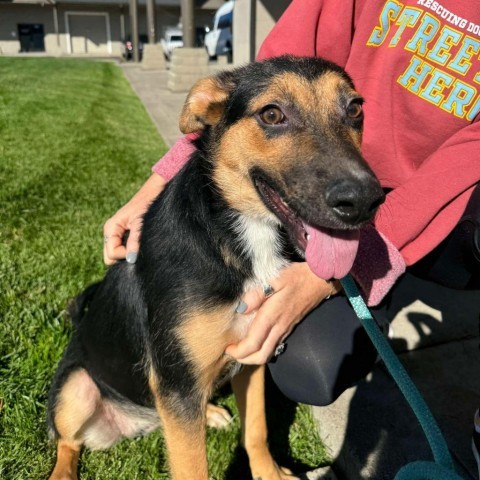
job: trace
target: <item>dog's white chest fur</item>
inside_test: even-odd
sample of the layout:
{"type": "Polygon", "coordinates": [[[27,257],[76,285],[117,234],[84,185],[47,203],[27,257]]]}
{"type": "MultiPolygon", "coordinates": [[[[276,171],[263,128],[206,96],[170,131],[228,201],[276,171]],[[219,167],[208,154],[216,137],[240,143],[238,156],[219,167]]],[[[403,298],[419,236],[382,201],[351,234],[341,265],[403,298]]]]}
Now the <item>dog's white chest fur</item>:
{"type": "MultiPolygon", "coordinates": [[[[276,220],[267,223],[264,219],[260,220],[252,217],[240,216],[237,221],[236,228],[243,253],[249,257],[252,262],[253,276],[244,285],[244,291],[256,287],[265,287],[275,278],[279,275],[280,270],[288,263],[281,254],[282,247],[276,224],[276,220]]],[[[250,324],[253,320],[255,316],[255,312],[247,315],[241,314],[234,314],[234,329],[240,340],[246,336],[250,324]]],[[[233,308],[237,307],[236,303],[233,308]]]]}
{"type": "Polygon", "coordinates": [[[253,270],[253,279],[244,287],[247,288],[254,286],[265,286],[269,284],[271,280],[278,276],[281,269],[288,263],[283,257],[281,253],[282,245],[275,222],[265,222],[265,219],[260,219],[244,216],[239,216],[236,228],[244,253],[251,258],[253,270]]]}

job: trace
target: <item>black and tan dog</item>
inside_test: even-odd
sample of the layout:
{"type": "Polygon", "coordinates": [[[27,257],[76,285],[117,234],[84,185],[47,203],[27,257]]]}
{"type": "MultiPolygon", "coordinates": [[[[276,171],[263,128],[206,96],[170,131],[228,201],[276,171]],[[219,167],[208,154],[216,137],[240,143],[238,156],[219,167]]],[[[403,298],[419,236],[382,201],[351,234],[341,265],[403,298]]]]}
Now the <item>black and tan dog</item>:
{"type": "Polygon", "coordinates": [[[243,442],[247,451],[253,477],[268,480],[292,478],[274,462],[267,448],[263,392],[263,368],[243,368],[224,353],[226,346],[238,342],[245,334],[252,317],[236,314],[235,309],[246,287],[266,284],[295,256],[305,256],[320,275],[342,277],[353,263],[358,227],[370,220],[383,197],[381,187],[361,156],[362,100],[343,69],[319,59],[280,57],[218,74],[197,83],[188,96],[179,122],[184,133],[203,131],[197,142],[198,151],[153,203],[144,218],[140,252],[136,264],[119,263],[110,268],[104,280],[86,289],[76,300],[73,307],[74,334],[56,373],[49,400],[49,426],[58,443],[58,458],[51,479],[75,479],[80,447],[104,449],[120,439],[150,432],[162,423],[167,446],[172,479],[208,480],[205,441],[209,397],[221,383],[231,379],[242,419],[243,442]],[[331,241],[327,257],[312,250],[331,241]]]}

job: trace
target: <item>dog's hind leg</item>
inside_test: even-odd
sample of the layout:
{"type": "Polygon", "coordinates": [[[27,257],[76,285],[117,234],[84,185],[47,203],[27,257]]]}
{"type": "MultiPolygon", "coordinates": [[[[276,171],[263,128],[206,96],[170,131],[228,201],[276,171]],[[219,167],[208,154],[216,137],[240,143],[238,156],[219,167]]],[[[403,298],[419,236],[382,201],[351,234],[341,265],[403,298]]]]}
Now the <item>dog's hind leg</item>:
{"type": "Polygon", "coordinates": [[[49,480],[77,480],[77,466],[83,441],[81,433],[83,428],[95,413],[101,394],[85,370],[79,368],[71,373],[55,395],[51,404],[53,425],[58,443],[57,450],[57,461],[49,480]]]}
{"type": "MultiPolygon", "coordinates": [[[[80,451],[83,445],[92,449],[105,449],[111,446],[125,436],[133,436],[137,433],[142,433],[135,431],[135,418],[131,419],[131,414],[122,412],[121,408],[104,398],[97,386],[85,369],[77,368],[69,373],[65,380],[59,387],[55,386],[51,395],[49,408],[51,413],[51,430],[58,443],[56,464],[49,480],[77,480],[76,472],[80,451]]],[[[143,423],[143,427],[147,430],[147,425],[143,423]]]]}
{"type": "Polygon", "coordinates": [[[267,437],[267,430],[265,408],[265,367],[259,367],[245,367],[240,374],[233,378],[232,384],[240,414],[242,427],[242,442],[247,452],[253,479],[270,480],[296,479],[288,469],[278,466],[272,457],[268,448],[267,437]]]}
{"type": "Polygon", "coordinates": [[[57,459],[55,467],[50,477],[50,480],[77,480],[77,470],[80,451],[80,447],[76,442],[71,443],[63,440],[59,440],[57,448],[57,459]]]}

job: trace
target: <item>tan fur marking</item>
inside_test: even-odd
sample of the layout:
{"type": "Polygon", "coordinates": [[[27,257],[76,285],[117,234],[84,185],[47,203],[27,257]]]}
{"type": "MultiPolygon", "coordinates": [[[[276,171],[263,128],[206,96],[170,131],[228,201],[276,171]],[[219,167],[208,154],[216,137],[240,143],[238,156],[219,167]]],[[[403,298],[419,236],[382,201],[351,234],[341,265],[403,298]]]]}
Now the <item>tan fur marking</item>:
{"type": "Polygon", "coordinates": [[[170,467],[172,479],[177,480],[183,480],[187,479],[198,480],[208,480],[208,470],[206,454],[206,431],[204,418],[195,422],[191,422],[187,424],[179,421],[165,410],[161,410],[160,413],[162,420],[166,445],[168,450],[170,467]]]}
{"type": "Polygon", "coordinates": [[[230,306],[214,311],[206,312],[188,313],[188,320],[184,321],[177,331],[178,335],[186,349],[187,354],[196,366],[199,387],[206,394],[206,401],[212,393],[213,384],[230,359],[223,354],[228,345],[239,340],[233,328],[234,312],[234,307],[230,306]]]}
{"type": "Polygon", "coordinates": [[[268,448],[267,437],[267,430],[265,410],[265,391],[264,387],[265,367],[248,366],[232,380],[232,384],[240,414],[242,429],[242,442],[248,454],[253,479],[260,478],[264,480],[292,480],[296,478],[290,475],[288,470],[279,467],[273,459],[268,448]]]}
{"type": "Polygon", "coordinates": [[[76,444],[60,440],[57,447],[57,461],[54,470],[48,480],[77,480],[77,471],[80,452],[80,447],[76,444]]]}
{"type": "MultiPolygon", "coordinates": [[[[338,100],[341,87],[345,87],[345,81],[337,72],[328,72],[316,81],[315,88],[319,94],[319,100],[317,100],[316,105],[319,110],[325,117],[326,120],[331,116],[339,115],[340,106],[338,100]]],[[[331,134],[335,136],[336,132],[332,130],[331,134]]]]}
{"type": "Polygon", "coordinates": [[[359,152],[361,152],[362,132],[352,130],[348,133],[350,133],[350,137],[353,143],[356,147],[359,152]]]}
{"type": "Polygon", "coordinates": [[[249,171],[253,166],[259,167],[275,179],[278,185],[286,187],[283,177],[287,170],[293,165],[311,160],[315,148],[307,138],[303,141],[299,136],[286,135],[268,140],[254,118],[244,118],[231,127],[227,135],[223,138],[217,153],[217,158],[213,175],[215,183],[222,191],[224,197],[230,206],[247,215],[259,218],[269,218],[274,222],[278,221],[263,203],[251,181],[249,171]]]}
{"type": "Polygon", "coordinates": [[[72,373],[60,392],[54,414],[55,425],[60,437],[57,447],[57,459],[50,480],[77,480],[77,467],[80,449],[83,442],[81,435],[82,430],[88,421],[95,413],[101,395],[96,388],[89,387],[88,383],[92,382],[85,370],[81,369],[72,373]]]}
{"type": "Polygon", "coordinates": [[[250,106],[253,111],[259,110],[264,106],[273,103],[277,103],[281,100],[287,99],[307,115],[314,116],[318,119],[318,124],[325,124],[327,119],[332,115],[338,112],[338,96],[340,89],[346,86],[345,81],[339,73],[328,71],[316,79],[312,83],[303,77],[289,72],[275,77],[265,92],[254,99],[250,106]]]}
{"type": "Polygon", "coordinates": [[[84,370],[80,369],[72,373],[60,392],[54,416],[55,425],[60,437],[64,440],[81,444],[82,440],[78,437],[83,427],[94,414],[100,399],[100,393],[96,388],[90,389],[86,392],[82,387],[87,381],[93,382],[84,370]]]}
{"type": "Polygon", "coordinates": [[[180,130],[185,134],[200,131],[207,125],[212,125],[218,122],[223,112],[223,105],[229,93],[220,86],[213,76],[199,80],[192,88],[182,109],[179,122],[180,130]]]}
{"type": "Polygon", "coordinates": [[[148,380],[149,386],[153,396],[156,409],[158,410],[161,405],[161,400],[159,392],[159,383],[158,378],[153,368],[151,367],[150,366],[148,380]]]}
{"type": "Polygon", "coordinates": [[[166,408],[159,394],[158,385],[158,380],[152,368],[149,375],[149,385],[153,393],[156,407],[162,423],[163,432],[168,452],[169,463],[171,472],[171,478],[174,480],[182,480],[186,479],[199,480],[208,480],[208,468],[206,454],[206,401],[203,407],[203,411],[198,420],[192,421],[185,421],[175,416],[172,412],[170,408],[166,408]]]}
{"type": "Polygon", "coordinates": [[[241,269],[242,269],[243,266],[237,256],[234,254],[223,245],[220,245],[220,249],[223,260],[226,266],[230,268],[241,269]]]}

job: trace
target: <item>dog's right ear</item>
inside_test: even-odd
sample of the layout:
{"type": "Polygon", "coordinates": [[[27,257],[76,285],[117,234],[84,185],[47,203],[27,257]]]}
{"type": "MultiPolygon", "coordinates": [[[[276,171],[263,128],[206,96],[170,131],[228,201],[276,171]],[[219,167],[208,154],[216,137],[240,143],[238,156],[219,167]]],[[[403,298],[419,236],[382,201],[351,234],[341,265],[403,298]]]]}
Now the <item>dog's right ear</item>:
{"type": "Polygon", "coordinates": [[[218,123],[223,113],[228,96],[235,87],[234,76],[229,72],[224,72],[219,75],[205,78],[200,80],[193,86],[188,95],[182,110],[179,123],[181,132],[185,134],[202,131],[208,125],[214,125],[218,123]]]}

